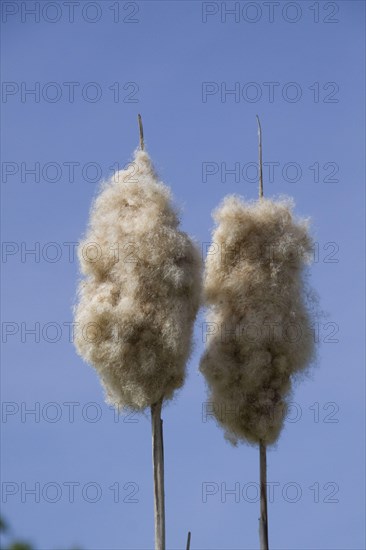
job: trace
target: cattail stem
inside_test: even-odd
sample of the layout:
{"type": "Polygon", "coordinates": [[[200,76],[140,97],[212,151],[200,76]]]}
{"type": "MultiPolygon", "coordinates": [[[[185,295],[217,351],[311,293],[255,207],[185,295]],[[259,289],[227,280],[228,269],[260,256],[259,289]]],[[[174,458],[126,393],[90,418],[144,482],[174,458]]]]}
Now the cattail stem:
{"type": "Polygon", "coordinates": [[[261,440],[259,444],[260,458],[260,524],[260,544],[261,550],[268,550],[268,527],[267,504],[267,469],[266,450],[266,446],[261,440]]]}
{"type": "Polygon", "coordinates": [[[187,538],[186,550],[190,550],[191,537],[191,533],[189,530],[187,538]]]}
{"type": "Polygon", "coordinates": [[[140,114],[138,114],[139,133],[140,150],[141,149],[143,152],[144,148],[144,134],[143,129],[142,118],[140,114]]]}
{"type": "Polygon", "coordinates": [[[258,140],[259,162],[259,197],[262,198],[263,196],[263,177],[262,156],[262,132],[260,120],[258,116],[259,115],[256,115],[258,127],[258,140]]]}
{"type": "Polygon", "coordinates": [[[152,438],[152,453],[153,463],[154,485],[154,505],[155,527],[155,550],[165,550],[165,507],[164,476],[164,461],[163,438],[163,423],[161,416],[162,403],[163,399],[151,406],[152,438]]]}
{"type": "MultiPolygon", "coordinates": [[[[268,550],[268,526],[267,503],[267,469],[266,446],[261,439],[259,443],[260,465],[260,539],[260,544],[261,550],[268,550]]],[[[262,158],[262,131],[259,117],[256,115],[258,127],[258,140],[259,162],[259,198],[263,198],[263,181],[262,158]]]]}

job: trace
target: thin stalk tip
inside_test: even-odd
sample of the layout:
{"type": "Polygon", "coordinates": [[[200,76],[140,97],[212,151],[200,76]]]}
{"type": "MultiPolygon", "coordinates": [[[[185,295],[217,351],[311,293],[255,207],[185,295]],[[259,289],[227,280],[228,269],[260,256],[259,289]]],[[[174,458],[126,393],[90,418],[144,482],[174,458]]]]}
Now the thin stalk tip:
{"type": "Polygon", "coordinates": [[[142,120],[141,114],[138,114],[139,133],[139,138],[140,148],[143,152],[144,148],[144,136],[142,120]]]}

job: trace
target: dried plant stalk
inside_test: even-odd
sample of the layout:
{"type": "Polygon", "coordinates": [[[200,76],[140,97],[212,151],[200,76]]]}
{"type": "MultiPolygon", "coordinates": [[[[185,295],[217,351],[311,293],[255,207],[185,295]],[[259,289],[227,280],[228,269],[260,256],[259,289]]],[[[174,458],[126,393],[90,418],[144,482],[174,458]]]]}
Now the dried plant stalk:
{"type": "Polygon", "coordinates": [[[268,550],[267,488],[266,483],[266,447],[277,440],[282,429],[292,382],[308,368],[314,356],[314,340],[312,332],[312,296],[305,283],[305,265],[310,262],[313,245],[306,220],[297,220],[293,214],[293,203],[290,199],[272,200],[263,198],[262,147],[262,135],[260,122],[257,116],[259,144],[259,201],[247,202],[237,196],[227,196],[214,214],[216,225],[212,238],[212,245],[206,260],[204,283],[204,300],[208,308],[207,319],[209,328],[206,348],[200,362],[200,369],[206,379],[214,415],[225,431],[225,436],[233,443],[244,441],[259,445],[260,453],[261,503],[260,533],[262,550],[268,550]]]}
{"type": "Polygon", "coordinates": [[[153,452],[156,550],[165,550],[164,473],[163,440],[161,413],[163,401],[169,400],[184,383],[186,363],[190,354],[194,321],[200,304],[202,263],[199,250],[186,233],[179,230],[179,216],[172,203],[170,191],[159,179],[145,150],[142,121],[139,114],[140,150],[136,150],[132,163],[118,172],[104,184],[92,207],[87,235],[79,247],[79,260],[84,277],[79,286],[78,302],[75,311],[75,344],[80,355],[97,370],[106,394],[106,401],[119,409],[124,408],[140,411],[151,408],[153,452]]]}

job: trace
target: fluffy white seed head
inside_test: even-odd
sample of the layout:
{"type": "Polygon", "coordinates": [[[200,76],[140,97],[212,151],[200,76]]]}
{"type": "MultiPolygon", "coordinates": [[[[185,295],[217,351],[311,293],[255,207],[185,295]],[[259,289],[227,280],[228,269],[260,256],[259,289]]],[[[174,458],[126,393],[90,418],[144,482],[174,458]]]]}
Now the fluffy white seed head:
{"type": "Polygon", "coordinates": [[[206,330],[207,334],[207,347],[201,359],[200,369],[206,378],[210,394],[209,401],[218,421],[226,431],[226,436],[230,441],[245,440],[255,444],[261,440],[268,444],[275,442],[281,430],[286,410],[286,402],[294,375],[304,371],[313,358],[314,341],[304,279],[304,267],[311,259],[312,244],[306,220],[294,220],[291,200],[273,201],[266,198],[253,203],[247,203],[235,196],[228,196],[214,214],[216,225],[206,263],[204,285],[205,302],[208,307],[206,330]]]}
{"type": "Polygon", "coordinates": [[[185,233],[179,230],[179,218],[171,203],[170,190],[159,181],[146,151],[137,151],[133,161],[127,169],[119,171],[103,186],[92,207],[89,226],[86,237],[79,245],[79,261],[84,278],[79,285],[78,303],[75,309],[75,342],[78,353],[97,370],[106,392],[107,401],[115,406],[141,410],[163,398],[169,400],[184,381],[186,362],[190,353],[193,325],[200,302],[201,286],[201,258],[197,247],[185,233]]]}

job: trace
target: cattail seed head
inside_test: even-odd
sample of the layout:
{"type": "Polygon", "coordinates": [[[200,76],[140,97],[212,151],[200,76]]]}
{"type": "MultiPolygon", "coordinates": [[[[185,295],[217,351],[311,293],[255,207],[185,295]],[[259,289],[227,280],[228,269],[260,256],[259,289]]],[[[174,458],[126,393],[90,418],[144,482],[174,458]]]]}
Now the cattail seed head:
{"type": "Polygon", "coordinates": [[[257,444],[260,440],[267,444],[274,443],[278,437],[282,427],[286,411],[286,403],[294,376],[307,368],[314,355],[314,337],[312,333],[311,311],[307,302],[306,287],[304,283],[304,267],[311,260],[312,242],[308,232],[308,223],[304,220],[295,220],[292,211],[293,205],[289,199],[275,201],[263,198],[254,203],[246,203],[236,196],[228,196],[214,214],[216,228],[213,233],[212,253],[207,255],[204,283],[204,297],[208,310],[207,319],[209,327],[206,349],[201,359],[200,368],[208,384],[213,411],[218,421],[226,431],[227,438],[232,441],[244,440],[257,444]]]}
{"type": "Polygon", "coordinates": [[[106,392],[107,401],[114,406],[142,410],[162,398],[170,399],[178,388],[182,386],[185,376],[185,365],[190,353],[193,325],[200,302],[201,288],[201,260],[199,251],[187,234],[179,230],[179,218],[171,203],[170,190],[158,180],[146,151],[137,151],[133,161],[127,169],[119,171],[103,186],[92,207],[87,237],[79,244],[79,261],[84,278],[79,285],[78,300],[75,310],[75,343],[78,353],[97,370],[106,392]]]}

